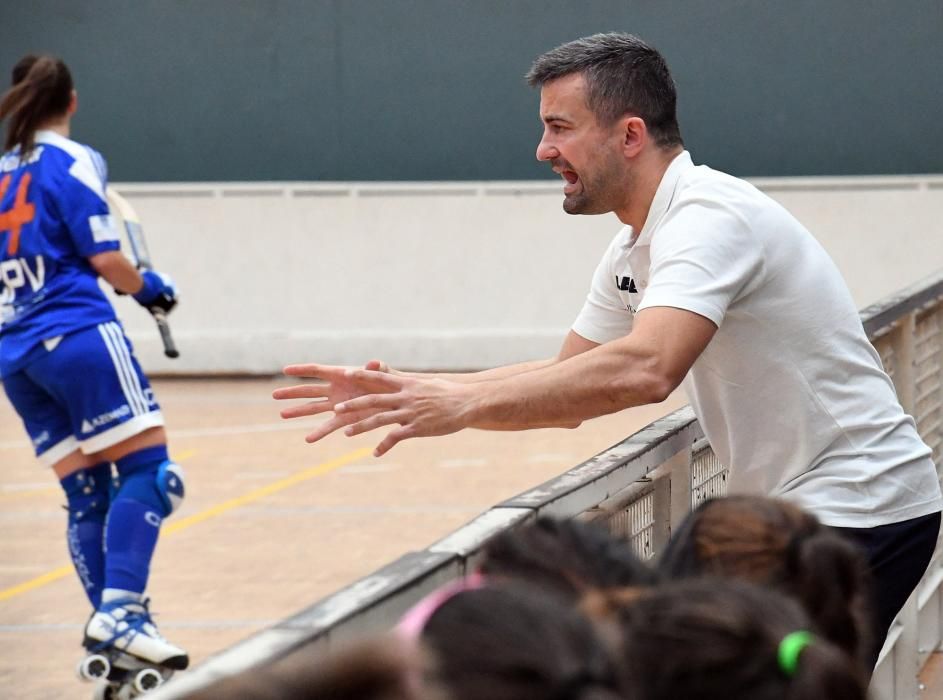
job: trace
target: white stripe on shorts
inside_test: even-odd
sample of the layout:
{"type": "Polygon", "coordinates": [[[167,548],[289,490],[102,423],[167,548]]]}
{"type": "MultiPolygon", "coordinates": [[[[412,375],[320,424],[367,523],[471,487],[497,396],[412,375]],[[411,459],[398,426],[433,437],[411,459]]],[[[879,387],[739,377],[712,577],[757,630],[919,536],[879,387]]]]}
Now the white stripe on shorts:
{"type": "Polygon", "coordinates": [[[107,348],[125,397],[134,415],[139,415],[146,411],[146,403],[143,407],[139,396],[134,393],[130,377],[131,373],[115,343],[111,328],[112,323],[99,324],[98,328],[107,348]]]}
{"type": "Polygon", "coordinates": [[[149,403],[140,381],[140,377],[134,367],[134,363],[122,330],[117,323],[113,322],[109,324],[114,337],[116,346],[130,376],[132,388],[141,403],[143,413],[148,413],[150,410],[149,403]]]}
{"type": "Polygon", "coordinates": [[[141,414],[140,405],[136,400],[131,388],[130,378],[127,369],[123,363],[110,331],[110,323],[105,323],[98,326],[99,331],[108,350],[110,356],[124,396],[130,407],[133,415],[141,414]]]}

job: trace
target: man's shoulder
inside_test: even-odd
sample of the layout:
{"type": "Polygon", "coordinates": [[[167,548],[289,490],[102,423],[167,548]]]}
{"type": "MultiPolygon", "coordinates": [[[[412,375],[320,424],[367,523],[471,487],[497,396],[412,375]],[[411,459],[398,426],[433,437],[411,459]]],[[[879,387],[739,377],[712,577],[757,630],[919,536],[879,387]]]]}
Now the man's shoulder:
{"type": "Polygon", "coordinates": [[[721,202],[728,198],[738,200],[767,198],[764,194],[748,181],[722,171],[716,170],[706,165],[699,165],[685,171],[679,180],[675,201],[677,203],[694,200],[707,199],[721,202]]]}
{"type": "Polygon", "coordinates": [[[683,212],[696,217],[702,216],[710,220],[715,214],[727,218],[732,217],[746,223],[755,224],[772,219],[778,221],[789,214],[777,202],[750,182],[732,175],[704,166],[696,166],[685,173],[679,183],[669,209],[670,213],[677,215],[683,212]]]}

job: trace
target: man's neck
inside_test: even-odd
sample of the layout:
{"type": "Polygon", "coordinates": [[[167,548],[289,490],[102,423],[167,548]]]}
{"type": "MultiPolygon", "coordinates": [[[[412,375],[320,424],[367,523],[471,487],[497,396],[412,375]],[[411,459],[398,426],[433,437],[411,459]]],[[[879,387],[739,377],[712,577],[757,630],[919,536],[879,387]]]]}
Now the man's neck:
{"type": "Polygon", "coordinates": [[[672,149],[664,150],[656,148],[641,157],[635,166],[629,200],[625,206],[615,211],[616,215],[622,223],[631,226],[636,235],[643,229],[656,193],[665,173],[673,160],[683,151],[683,147],[679,146],[672,149]]]}

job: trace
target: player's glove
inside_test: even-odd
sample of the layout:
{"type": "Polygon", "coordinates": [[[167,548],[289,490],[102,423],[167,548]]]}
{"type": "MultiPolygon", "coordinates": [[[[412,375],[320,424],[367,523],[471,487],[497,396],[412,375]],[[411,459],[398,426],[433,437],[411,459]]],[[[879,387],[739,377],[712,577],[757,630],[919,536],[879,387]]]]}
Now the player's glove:
{"type": "Polygon", "coordinates": [[[141,274],[144,284],[140,291],[133,295],[133,299],[146,308],[151,309],[155,307],[168,312],[177,304],[178,294],[175,284],[168,275],[150,270],[142,270],[141,274]]]}

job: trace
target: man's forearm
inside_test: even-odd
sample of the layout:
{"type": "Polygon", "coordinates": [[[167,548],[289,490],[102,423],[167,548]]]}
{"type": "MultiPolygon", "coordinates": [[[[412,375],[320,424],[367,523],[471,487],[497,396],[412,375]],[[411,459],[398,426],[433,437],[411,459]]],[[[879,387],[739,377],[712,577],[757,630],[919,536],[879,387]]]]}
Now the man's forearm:
{"type": "Polygon", "coordinates": [[[473,383],[503,379],[550,366],[556,362],[555,358],[532,361],[497,367],[485,370],[462,373],[428,373],[395,371],[397,375],[419,378],[433,378],[462,383],[473,383]]]}
{"type": "Polygon", "coordinates": [[[550,363],[534,370],[480,383],[476,388],[477,397],[470,411],[469,427],[494,430],[521,430],[544,427],[575,427],[584,420],[619,411],[629,407],[663,401],[674,387],[668,385],[655,369],[649,356],[626,344],[609,344],[563,361],[550,363]]]}

